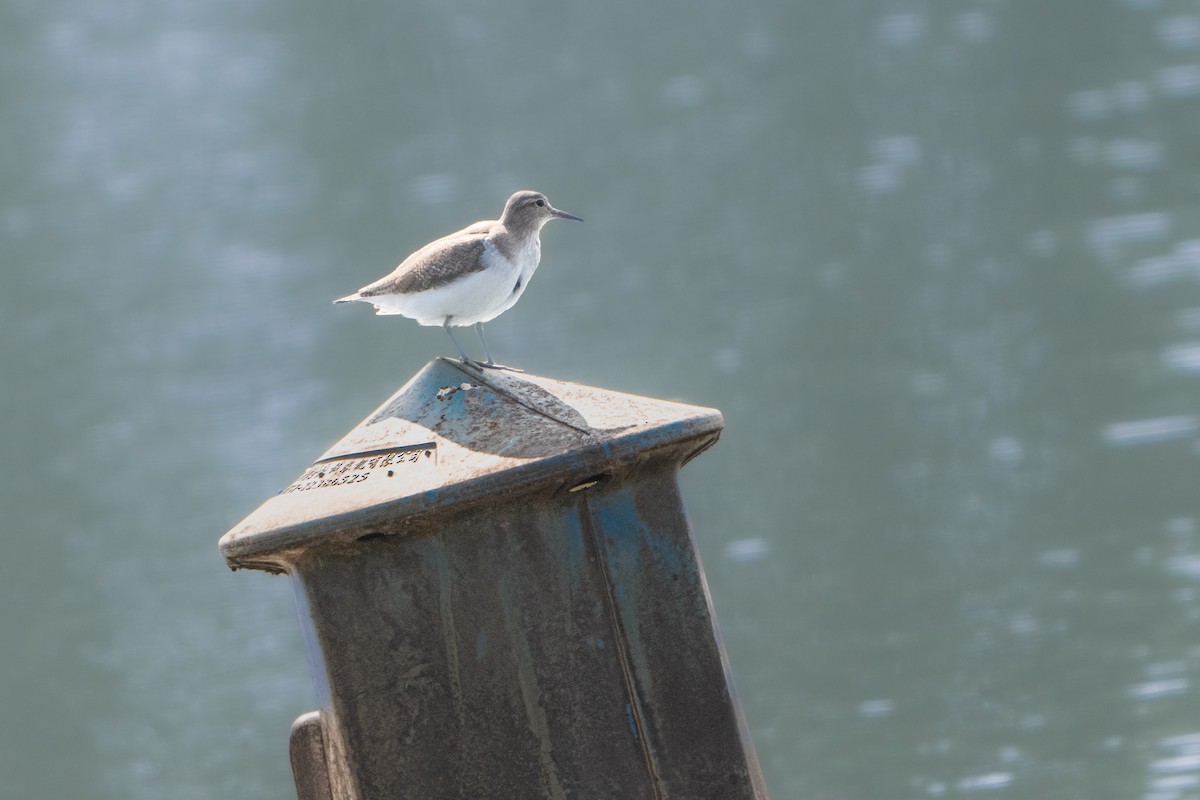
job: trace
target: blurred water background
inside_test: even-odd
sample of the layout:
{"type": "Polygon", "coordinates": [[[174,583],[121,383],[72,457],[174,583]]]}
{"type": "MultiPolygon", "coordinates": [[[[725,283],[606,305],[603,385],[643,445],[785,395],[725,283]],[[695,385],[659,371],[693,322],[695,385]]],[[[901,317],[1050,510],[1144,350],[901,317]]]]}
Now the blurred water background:
{"type": "Polygon", "coordinates": [[[539,275],[518,306],[488,327],[496,356],[540,374],[722,408],[728,424],[722,443],[683,471],[686,498],[747,716],[774,800],[960,797],[1180,800],[1200,797],[1200,130],[1200,8],[1194,0],[695,2],[282,2],[278,0],[11,0],[0,8],[0,376],[3,538],[0,542],[0,798],[288,798],[287,726],[315,703],[286,579],[225,570],[215,541],[449,344],[441,331],[328,303],[386,272],[414,247],[475,219],[495,216],[511,190],[531,186],[588,221],[547,227],[539,275]]]}

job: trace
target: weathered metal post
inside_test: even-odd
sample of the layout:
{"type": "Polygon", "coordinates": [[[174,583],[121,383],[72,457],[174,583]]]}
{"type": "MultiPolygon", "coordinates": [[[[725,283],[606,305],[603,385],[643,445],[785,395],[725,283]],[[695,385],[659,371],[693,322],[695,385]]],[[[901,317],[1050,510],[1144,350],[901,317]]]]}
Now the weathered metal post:
{"type": "Polygon", "coordinates": [[[318,693],[319,711],[303,715],[292,728],[291,754],[300,799],[607,798],[660,800],[766,800],[761,774],[731,687],[702,572],[692,542],[677,486],[678,467],[717,441],[723,423],[720,412],[504,371],[484,370],[437,358],[285,489],[222,538],[220,548],[230,566],[290,574],[318,693]]]}

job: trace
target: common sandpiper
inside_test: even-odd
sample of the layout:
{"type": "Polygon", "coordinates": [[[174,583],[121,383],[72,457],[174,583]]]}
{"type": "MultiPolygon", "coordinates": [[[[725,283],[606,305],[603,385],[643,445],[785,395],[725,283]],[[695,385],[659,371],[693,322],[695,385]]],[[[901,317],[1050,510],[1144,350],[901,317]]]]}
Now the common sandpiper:
{"type": "Polygon", "coordinates": [[[359,301],[373,304],[378,315],[398,314],[415,320],[423,326],[443,326],[465,363],[481,367],[502,368],[494,362],[483,333],[483,325],[514,305],[528,285],[540,261],[540,229],[552,218],[582,221],[580,217],[553,208],[543,193],[526,189],[513,194],[506,203],[500,219],[481,221],[429,243],[406,258],[392,273],[335,302],[359,301]],[[487,359],[481,363],[469,358],[451,328],[474,325],[487,359]]]}

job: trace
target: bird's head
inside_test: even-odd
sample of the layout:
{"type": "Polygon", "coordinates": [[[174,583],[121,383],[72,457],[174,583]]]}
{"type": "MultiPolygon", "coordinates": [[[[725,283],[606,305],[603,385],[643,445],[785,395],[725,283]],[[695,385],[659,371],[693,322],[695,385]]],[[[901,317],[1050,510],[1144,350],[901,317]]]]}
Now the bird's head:
{"type": "Polygon", "coordinates": [[[549,202],[545,195],[540,192],[529,190],[522,190],[513,194],[506,203],[500,222],[510,229],[539,230],[545,223],[554,218],[568,219],[582,221],[580,217],[555,209],[549,202]]]}

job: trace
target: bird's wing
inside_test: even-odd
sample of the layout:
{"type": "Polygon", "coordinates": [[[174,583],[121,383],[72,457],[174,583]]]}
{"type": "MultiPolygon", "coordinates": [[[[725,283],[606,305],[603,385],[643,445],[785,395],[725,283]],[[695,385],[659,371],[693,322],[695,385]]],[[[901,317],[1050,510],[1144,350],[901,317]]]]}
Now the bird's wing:
{"type": "Polygon", "coordinates": [[[485,250],[486,230],[474,231],[478,224],[434,241],[409,256],[392,273],[360,290],[357,296],[365,298],[388,294],[411,294],[443,286],[463,275],[482,270],[484,266],[482,256],[485,250]]]}
{"type": "Polygon", "coordinates": [[[461,235],[476,234],[489,234],[498,223],[496,220],[485,220],[476,222],[457,232],[450,234],[444,238],[456,237],[461,235]]]}

